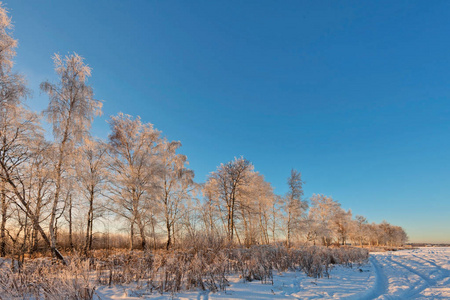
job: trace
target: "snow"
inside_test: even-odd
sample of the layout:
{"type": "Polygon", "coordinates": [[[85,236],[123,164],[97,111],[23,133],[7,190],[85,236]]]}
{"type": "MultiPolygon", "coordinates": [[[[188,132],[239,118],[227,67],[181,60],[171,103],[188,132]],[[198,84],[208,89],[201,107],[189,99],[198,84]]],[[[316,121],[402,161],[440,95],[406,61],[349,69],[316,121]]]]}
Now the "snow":
{"type": "Polygon", "coordinates": [[[167,293],[163,295],[153,292],[138,289],[132,286],[99,287],[96,291],[98,298],[103,299],[243,299],[380,299],[450,299],[450,248],[421,248],[412,250],[372,253],[368,263],[359,267],[347,268],[338,266],[332,270],[330,278],[313,279],[300,272],[274,273],[273,283],[263,284],[259,281],[245,282],[234,275],[229,278],[230,285],[225,292],[186,291],[172,295],[167,293]]]}

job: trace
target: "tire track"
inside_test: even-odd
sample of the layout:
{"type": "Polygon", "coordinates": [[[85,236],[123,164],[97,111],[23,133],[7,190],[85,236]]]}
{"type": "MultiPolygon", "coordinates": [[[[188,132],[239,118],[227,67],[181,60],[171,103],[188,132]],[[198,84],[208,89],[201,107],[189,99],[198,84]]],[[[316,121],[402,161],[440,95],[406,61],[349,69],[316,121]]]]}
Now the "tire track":
{"type": "Polygon", "coordinates": [[[371,292],[370,292],[361,299],[374,299],[387,294],[388,288],[388,281],[387,277],[384,272],[383,268],[375,256],[371,255],[369,259],[374,268],[375,274],[375,283],[373,287],[371,292]]]}
{"type": "Polygon", "coordinates": [[[448,269],[446,269],[436,264],[436,262],[428,259],[426,259],[417,255],[413,254],[412,256],[416,258],[420,259],[431,265],[437,269],[444,274],[443,275],[442,277],[446,277],[450,276],[450,270],[448,269]]]}
{"type": "Polygon", "coordinates": [[[437,285],[437,280],[432,279],[411,267],[397,261],[393,260],[392,256],[388,256],[385,258],[393,264],[397,265],[418,276],[424,281],[424,284],[423,284],[419,286],[414,286],[407,290],[404,295],[408,299],[413,297],[414,296],[419,294],[426,289],[437,285]]]}

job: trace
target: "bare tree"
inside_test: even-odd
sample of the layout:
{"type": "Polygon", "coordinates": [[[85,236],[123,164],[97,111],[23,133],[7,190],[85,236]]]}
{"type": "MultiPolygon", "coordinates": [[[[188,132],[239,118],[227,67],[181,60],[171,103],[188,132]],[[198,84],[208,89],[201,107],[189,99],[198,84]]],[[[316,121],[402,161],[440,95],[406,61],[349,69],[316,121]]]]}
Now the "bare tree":
{"type": "Polygon", "coordinates": [[[358,215],[356,215],[355,220],[354,235],[354,239],[358,241],[361,247],[362,245],[363,247],[363,240],[365,237],[367,233],[367,224],[368,224],[367,220],[364,216],[358,215]]]}
{"type": "Polygon", "coordinates": [[[84,254],[91,250],[93,237],[93,228],[94,218],[97,206],[96,200],[97,201],[105,182],[107,176],[106,171],[107,162],[106,160],[107,146],[102,142],[87,138],[84,142],[84,145],[78,149],[77,170],[77,178],[81,193],[87,201],[88,205],[88,208],[85,237],[85,241],[83,249],[84,254]]]}
{"type": "Polygon", "coordinates": [[[274,197],[272,188],[269,183],[265,181],[263,176],[257,172],[249,172],[246,185],[241,187],[239,201],[237,201],[236,211],[239,217],[235,222],[236,227],[240,227],[244,232],[240,235],[244,237],[244,243],[247,247],[257,243],[264,244],[269,243],[269,232],[268,228],[269,224],[269,212],[266,207],[271,207],[274,197]]]}
{"type": "Polygon", "coordinates": [[[67,175],[67,165],[74,150],[77,144],[82,142],[83,137],[87,136],[94,116],[101,114],[101,101],[94,100],[93,90],[87,83],[87,79],[91,74],[91,69],[83,62],[83,58],[75,53],[63,58],[56,54],[53,59],[55,66],[55,70],[61,80],[55,84],[48,82],[41,83],[41,89],[49,95],[50,100],[49,105],[45,112],[48,120],[52,125],[56,149],[56,158],[54,170],[55,185],[54,189],[54,199],[52,203],[49,227],[52,254],[56,256],[56,244],[55,221],[57,214],[57,208],[60,201],[63,187],[63,180],[67,175]]]}
{"type": "MultiPolygon", "coordinates": [[[[11,20],[6,10],[0,2],[0,119],[1,159],[6,167],[10,159],[7,155],[11,152],[14,147],[14,142],[17,142],[17,134],[22,131],[18,127],[23,124],[17,119],[20,118],[17,114],[22,112],[21,101],[27,94],[24,78],[20,75],[12,72],[13,60],[16,53],[17,41],[12,36],[11,28],[12,30],[11,20]]],[[[1,181],[0,182],[0,214],[1,218],[0,227],[0,255],[5,257],[6,251],[6,243],[7,239],[6,230],[6,224],[8,217],[8,210],[10,206],[8,199],[9,187],[6,179],[8,174],[1,167],[0,172],[1,181]]],[[[22,161],[18,161],[19,165],[22,161]]]]}
{"type": "Polygon", "coordinates": [[[314,223],[313,230],[314,228],[314,235],[318,237],[324,245],[329,246],[333,242],[334,236],[334,231],[332,225],[332,221],[337,213],[341,208],[339,203],[331,198],[324,195],[318,195],[314,194],[311,198],[311,207],[309,212],[310,216],[309,217],[314,223]]]}
{"type": "MultiPolygon", "coordinates": [[[[38,122],[38,116],[32,113],[20,106],[16,106],[13,110],[9,110],[8,112],[2,111],[3,115],[0,131],[0,164],[1,170],[0,175],[0,179],[8,185],[8,189],[13,196],[14,202],[21,211],[23,211],[33,224],[33,226],[41,235],[45,243],[50,247],[52,243],[41,226],[39,218],[35,214],[32,204],[27,183],[29,182],[27,179],[30,173],[29,169],[31,158],[39,152],[38,146],[43,138],[42,132],[38,122]]],[[[64,260],[60,253],[56,251],[56,257],[62,260],[64,260]]]]}
{"type": "Polygon", "coordinates": [[[273,189],[269,182],[265,181],[263,176],[258,173],[254,180],[254,184],[253,184],[255,188],[254,197],[256,201],[257,209],[257,222],[259,226],[259,231],[260,243],[265,244],[269,244],[270,240],[269,233],[270,232],[269,228],[271,224],[271,212],[270,208],[273,208],[275,204],[276,198],[273,192],[273,189]]]}
{"type": "Polygon", "coordinates": [[[142,248],[146,249],[147,245],[145,229],[146,225],[146,218],[152,218],[155,213],[156,205],[156,196],[161,187],[158,184],[162,171],[159,154],[158,152],[160,140],[158,131],[154,129],[152,124],[143,124],[138,116],[135,120],[130,115],[124,115],[121,113],[117,116],[111,117],[110,124],[112,133],[109,137],[110,151],[111,160],[109,168],[111,173],[110,183],[110,193],[114,203],[113,209],[115,213],[128,220],[130,227],[130,248],[134,248],[134,225],[137,225],[140,233],[142,248]]]}
{"type": "Polygon", "coordinates": [[[337,209],[331,221],[331,225],[335,233],[337,242],[341,242],[342,245],[346,245],[346,241],[350,234],[352,229],[353,224],[352,221],[352,214],[351,210],[345,211],[344,209],[340,208],[338,209],[337,209]]]}
{"type": "Polygon", "coordinates": [[[226,164],[221,164],[216,171],[211,173],[206,184],[206,188],[210,190],[212,195],[221,201],[226,211],[226,230],[228,239],[231,243],[234,237],[234,233],[236,229],[235,224],[236,208],[243,190],[248,184],[251,176],[250,175],[253,170],[253,165],[247,160],[242,157],[240,158],[236,158],[226,164]]]}
{"type": "MultiPolygon", "coordinates": [[[[37,141],[36,147],[32,156],[31,156],[29,165],[27,171],[29,184],[28,193],[28,198],[30,201],[30,206],[36,219],[37,223],[40,223],[48,218],[48,213],[47,206],[51,200],[52,186],[53,184],[52,179],[52,163],[53,149],[50,143],[42,139],[37,141]]],[[[39,239],[38,233],[38,229],[33,223],[30,252],[32,253],[37,251],[39,239]]]]}
{"type": "Polygon", "coordinates": [[[278,195],[274,195],[273,201],[270,206],[270,230],[273,244],[277,241],[278,232],[281,230],[282,226],[281,222],[282,218],[282,211],[280,207],[281,204],[284,198],[278,195]]]}
{"type": "Polygon", "coordinates": [[[215,200],[215,198],[212,193],[211,189],[208,189],[202,186],[202,190],[204,199],[204,202],[200,209],[200,215],[208,236],[212,236],[214,234],[218,234],[219,232],[217,225],[218,221],[217,219],[221,213],[218,209],[218,204],[215,200]]]}
{"type": "Polygon", "coordinates": [[[179,217],[183,203],[189,196],[190,189],[193,185],[193,179],[194,175],[193,171],[186,168],[187,160],[187,156],[176,153],[177,149],[181,146],[181,142],[168,142],[164,139],[160,145],[160,149],[161,161],[163,170],[161,187],[162,187],[160,199],[163,209],[163,217],[166,225],[167,235],[166,249],[169,249],[172,243],[172,236],[175,235],[174,229],[175,223],[179,217]]]}
{"type": "Polygon", "coordinates": [[[16,53],[17,41],[12,36],[12,27],[11,20],[6,9],[4,8],[2,3],[0,3],[0,109],[4,110],[18,105],[23,97],[28,93],[25,85],[25,81],[22,75],[12,72],[13,60],[16,53]]]}

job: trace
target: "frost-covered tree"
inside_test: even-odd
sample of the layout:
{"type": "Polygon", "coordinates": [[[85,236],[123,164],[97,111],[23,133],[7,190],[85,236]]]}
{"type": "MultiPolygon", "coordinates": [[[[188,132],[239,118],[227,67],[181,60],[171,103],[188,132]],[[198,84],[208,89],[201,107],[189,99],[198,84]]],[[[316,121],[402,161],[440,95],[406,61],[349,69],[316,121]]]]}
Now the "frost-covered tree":
{"type": "Polygon", "coordinates": [[[225,213],[225,220],[224,220],[228,241],[232,242],[234,238],[234,233],[236,229],[235,223],[237,214],[237,210],[243,191],[251,179],[251,174],[253,171],[253,165],[247,160],[242,157],[233,160],[225,164],[221,164],[216,171],[211,173],[208,178],[205,188],[210,191],[211,195],[220,201],[221,206],[225,213]]]}
{"type": "MultiPolygon", "coordinates": [[[[52,167],[53,160],[52,158],[54,154],[50,143],[42,139],[39,139],[36,144],[27,169],[28,178],[27,179],[28,185],[30,206],[29,206],[36,219],[38,225],[39,224],[48,218],[48,205],[51,200],[53,182],[52,173],[53,169],[52,167]]],[[[37,251],[39,242],[39,230],[34,223],[31,234],[30,249],[30,253],[37,251]]]]}
{"type": "Polygon", "coordinates": [[[270,227],[271,239],[272,243],[275,243],[277,241],[277,237],[279,233],[282,229],[283,228],[282,221],[282,211],[281,206],[283,199],[283,197],[278,195],[274,195],[273,200],[267,208],[270,214],[269,223],[270,221],[269,229],[270,227]]]}
{"type": "Polygon", "coordinates": [[[85,238],[83,250],[85,254],[92,248],[94,218],[99,211],[99,205],[98,201],[104,187],[105,188],[107,160],[107,146],[102,141],[86,138],[83,146],[79,148],[77,154],[78,158],[77,175],[77,179],[81,194],[82,194],[87,204],[87,212],[85,238]]]}
{"type": "Polygon", "coordinates": [[[408,241],[408,237],[404,230],[399,226],[394,226],[387,222],[388,221],[383,220],[378,226],[379,229],[378,233],[382,236],[378,238],[381,240],[382,245],[389,246],[401,246],[408,241]]]}
{"type": "Polygon", "coordinates": [[[12,36],[12,29],[11,20],[6,10],[0,1],[0,141],[0,151],[2,167],[0,171],[0,256],[6,255],[6,242],[7,238],[6,229],[6,223],[9,216],[10,201],[11,189],[11,183],[17,184],[12,173],[18,171],[29,157],[30,151],[19,150],[26,138],[23,134],[32,133],[28,130],[34,131],[37,120],[37,116],[32,114],[23,107],[22,101],[27,93],[23,76],[12,71],[13,61],[16,53],[17,41],[12,36]],[[27,119],[30,119],[30,125],[25,124],[27,119]],[[18,153],[24,156],[17,157],[18,153]]]}
{"type": "Polygon", "coordinates": [[[112,132],[109,137],[109,149],[111,160],[109,167],[110,175],[110,187],[109,191],[114,203],[113,209],[115,213],[128,221],[130,226],[130,248],[134,248],[134,226],[137,225],[140,235],[142,248],[146,249],[148,245],[146,238],[146,227],[148,220],[153,218],[158,207],[157,202],[158,195],[161,191],[160,180],[163,170],[161,163],[161,158],[159,153],[161,140],[159,131],[153,128],[151,123],[143,124],[138,116],[134,120],[131,116],[120,113],[116,116],[112,116],[109,122],[112,132]]]}
{"type": "Polygon", "coordinates": [[[189,193],[193,186],[194,172],[185,166],[188,164],[186,155],[178,154],[176,153],[182,143],[178,142],[168,142],[167,140],[163,139],[160,144],[160,156],[162,169],[161,186],[162,187],[159,199],[162,205],[163,211],[163,217],[167,233],[166,249],[170,248],[172,244],[172,240],[175,233],[175,222],[179,219],[183,204],[189,197],[189,193]]]}
{"type": "MultiPolygon", "coordinates": [[[[38,231],[47,245],[51,246],[50,239],[42,228],[37,209],[36,198],[31,198],[35,195],[31,191],[35,178],[29,178],[34,174],[33,170],[36,166],[34,163],[37,155],[41,155],[43,136],[37,114],[31,112],[21,106],[16,106],[14,110],[0,111],[2,115],[2,121],[0,125],[0,181],[4,183],[5,190],[7,190],[9,199],[18,207],[20,211],[25,213],[27,219],[31,221],[34,229],[38,231]]],[[[57,258],[64,259],[58,252],[57,258]]]]}
{"type": "Polygon", "coordinates": [[[272,225],[271,218],[272,214],[271,208],[273,208],[275,204],[276,198],[273,192],[273,189],[270,183],[264,180],[264,176],[257,173],[253,180],[254,192],[254,199],[256,200],[257,212],[255,216],[257,220],[255,220],[258,225],[259,229],[259,239],[261,244],[270,244],[270,226],[272,225]]]}
{"type": "Polygon", "coordinates": [[[41,84],[41,89],[48,94],[50,100],[48,107],[44,112],[48,121],[53,127],[54,142],[56,150],[55,164],[53,173],[55,185],[54,188],[54,198],[52,204],[49,225],[49,230],[51,241],[51,252],[56,256],[56,242],[55,223],[58,205],[62,199],[63,185],[63,181],[68,178],[67,171],[67,164],[71,161],[70,157],[72,156],[77,145],[81,143],[88,134],[94,117],[101,114],[101,102],[94,99],[93,89],[87,84],[87,79],[91,74],[91,68],[85,64],[82,57],[75,53],[64,57],[55,54],[53,58],[56,72],[59,77],[59,82],[55,83],[51,83],[47,81],[41,84]]]}
{"type": "Polygon", "coordinates": [[[354,241],[358,241],[360,246],[363,246],[363,241],[366,237],[368,233],[368,231],[367,224],[368,224],[367,220],[364,216],[358,215],[357,214],[354,221],[353,236],[354,241]]]}
{"type": "Polygon", "coordinates": [[[310,199],[311,203],[311,207],[309,211],[309,219],[314,222],[313,228],[314,232],[313,234],[321,241],[323,245],[329,246],[333,241],[335,235],[332,222],[335,217],[341,210],[340,204],[336,201],[331,198],[324,195],[315,194],[310,199]]]}
{"type": "Polygon", "coordinates": [[[302,201],[303,191],[303,182],[301,178],[301,173],[296,170],[292,169],[291,174],[287,181],[289,190],[285,198],[285,202],[283,206],[286,216],[286,230],[287,246],[290,247],[291,246],[292,238],[294,231],[299,229],[302,219],[308,206],[306,201],[302,201]]]}
{"type": "Polygon", "coordinates": [[[344,209],[340,208],[339,209],[338,208],[333,216],[332,214],[331,226],[334,231],[336,237],[336,241],[342,243],[340,244],[345,245],[348,238],[351,233],[353,224],[352,221],[352,214],[351,210],[345,211],[344,209]]]}
{"type": "Polygon", "coordinates": [[[16,54],[17,40],[14,39],[12,35],[12,28],[11,19],[8,15],[8,13],[0,1],[0,109],[4,110],[6,109],[10,109],[20,104],[21,99],[25,96],[27,92],[23,76],[12,71],[12,67],[14,63],[13,60],[16,54]]]}
{"type": "Polygon", "coordinates": [[[246,246],[250,246],[254,244],[269,244],[269,238],[270,212],[267,207],[271,207],[274,200],[273,190],[270,184],[264,180],[264,176],[263,176],[257,172],[251,172],[246,186],[242,188],[241,195],[236,209],[238,217],[236,224],[242,234],[239,235],[243,237],[243,241],[246,246]]]}
{"type": "Polygon", "coordinates": [[[216,200],[217,200],[213,193],[212,189],[206,186],[202,186],[202,190],[204,201],[203,205],[200,208],[200,212],[201,220],[206,230],[207,236],[218,235],[221,233],[220,226],[217,226],[217,223],[219,223],[220,216],[219,205],[216,200]]]}

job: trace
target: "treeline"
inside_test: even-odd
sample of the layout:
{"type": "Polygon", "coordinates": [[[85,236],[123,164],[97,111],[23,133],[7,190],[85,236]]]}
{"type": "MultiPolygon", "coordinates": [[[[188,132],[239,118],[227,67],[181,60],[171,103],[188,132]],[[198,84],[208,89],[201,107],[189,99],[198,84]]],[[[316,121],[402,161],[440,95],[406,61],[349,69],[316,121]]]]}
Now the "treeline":
{"type": "Polygon", "coordinates": [[[351,210],[346,211],[338,201],[324,195],[315,194],[307,201],[303,196],[303,182],[298,171],[292,170],[287,182],[289,192],[284,196],[279,196],[274,194],[270,183],[266,182],[261,174],[255,172],[252,164],[243,158],[236,158],[232,161],[219,166],[216,171],[211,173],[206,183],[203,187],[204,199],[199,217],[203,222],[203,226],[208,234],[227,236],[229,241],[235,241],[246,246],[257,244],[276,243],[283,240],[289,248],[292,244],[308,244],[329,246],[333,244],[344,245],[350,243],[354,245],[385,246],[401,246],[408,240],[407,235],[401,227],[391,225],[384,220],[381,224],[369,223],[365,217],[356,215],[354,219],[351,210]]]}
{"type": "Polygon", "coordinates": [[[49,98],[48,107],[41,113],[30,111],[24,102],[29,93],[23,76],[12,69],[17,43],[11,35],[11,21],[5,9],[0,7],[0,255],[14,254],[23,258],[24,254],[51,250],[52,256],[64,260],[59,250],[63,240],[66,248],[87,254],[95,247],[110,247],[109,237],[114,236],[117,240],[122,229],[128,236],[128,247],[146,249],[162,247],[166,248],[193,245],[193,241],[202,239],[206,242],[249,245],[284,242],[288,247],[301,243],[330,245],[349,243],[363,245],[401,245],[408,239],[402,228],[385,223],[369,225],[364,217],[353,218],[351,211],[345,211],[338,202],[324,195],[312,195],[309,205],[303,194],[303,184],[300,173],[293,170],[288,180],[289,192],[284,196],[275,195],[271,186],[249,161],[240,157],[220,166],[210,174],[205,184],[194,183],[194,172],[188,168],[187,156],[178,153],[181,142],[169,141],[151,124],[121,113],[109,119],[110,133],[107,140],[94,139],[89,132],[94,118],[101,114],[102,102],[95,99],[93,90],[87,81],[91,74],[90,68],[79,55],[54,56],[55,71],[59,78],[58,82],[42,82],[41,89],[49,98]],[[52,126],[53,140],[47,140],[42,124],[45,120],[52,126]]]}

